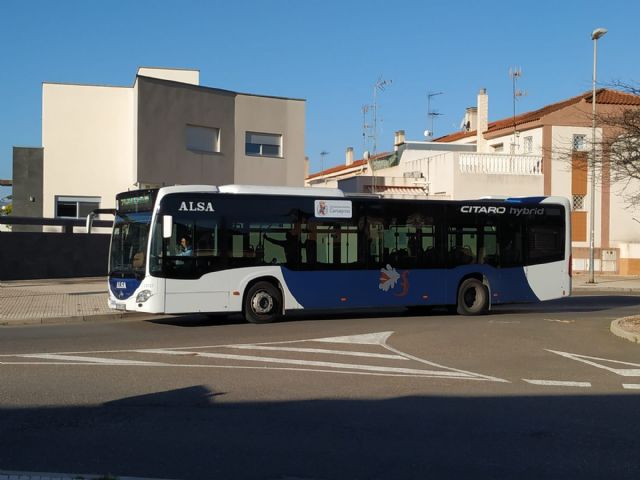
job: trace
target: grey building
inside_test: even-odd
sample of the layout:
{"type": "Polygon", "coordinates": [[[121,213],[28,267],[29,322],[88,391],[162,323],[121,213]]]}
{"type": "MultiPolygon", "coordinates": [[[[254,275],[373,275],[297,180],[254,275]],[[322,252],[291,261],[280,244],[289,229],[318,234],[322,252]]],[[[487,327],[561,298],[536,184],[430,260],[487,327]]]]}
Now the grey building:
{"type": "Polygon", "coordinates": [[[198,70],[139,68],[133,86],[125,87],[47,83],[43,83],[42,149],[14,149],[14,215],[41,215],[47,217],[81,217],[91,208],[113,208],[117,192],[144,187],[181,184],[245,184],[302,186],[304,182],[304,163],[305,100],[248,94],[200,86],[198,70]]]}

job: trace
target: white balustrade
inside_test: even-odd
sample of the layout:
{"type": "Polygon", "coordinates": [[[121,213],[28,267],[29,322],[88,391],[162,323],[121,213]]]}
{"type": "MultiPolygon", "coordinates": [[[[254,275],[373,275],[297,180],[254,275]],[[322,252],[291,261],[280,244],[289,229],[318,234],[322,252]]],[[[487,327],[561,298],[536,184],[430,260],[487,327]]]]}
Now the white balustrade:
{"type": "Polygon", "coordinates": [[[466,174],[483,174],[506,175],[542,175],[542,156],[526,155],[494,154],[460,153],[458,159],[458,163],[460,172],[466,174]]]}

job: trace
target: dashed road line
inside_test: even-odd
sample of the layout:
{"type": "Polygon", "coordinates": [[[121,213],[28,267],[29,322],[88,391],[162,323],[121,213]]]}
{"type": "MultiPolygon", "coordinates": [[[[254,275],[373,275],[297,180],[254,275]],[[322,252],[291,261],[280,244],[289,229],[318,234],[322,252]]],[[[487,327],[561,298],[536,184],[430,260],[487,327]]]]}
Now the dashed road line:
{"type": "Polygon", "coordinates": [[[584,388],[589,388],[592,386],[590,382],[566,381],[548,380],[522,379],[523,381],[534,385],[545,386],[575,387],[584,388]]]}
{"type": "Polygon", "coordinates": [[[636,390],[640,390],[640,384],[622,384],[623,388],[625,389],[636,390]]]}

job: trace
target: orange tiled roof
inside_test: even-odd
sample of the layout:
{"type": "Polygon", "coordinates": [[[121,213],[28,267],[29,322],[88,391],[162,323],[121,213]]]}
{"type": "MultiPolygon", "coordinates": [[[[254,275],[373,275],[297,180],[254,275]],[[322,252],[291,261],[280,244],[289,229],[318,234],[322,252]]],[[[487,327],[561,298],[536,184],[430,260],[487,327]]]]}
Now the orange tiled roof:
{"type": "MultiPolygon", "coordinates": [[[[314,178],[328,175],[339,172],[343,170],[347,170],[358,167],[363,166],[367,164],[367,160],[363,159],[354,161],[351,165],[339,165],[310,175],[305,179],[309,180],[314,178]]],[[[385,157],[391,155],[392,152],[384,152],[370,157],[370,160],[373,160],[385,157]]]]}
{"type": "MultiPolygon", "coordinates": [[[[549,105],[534,111],[524,113],[513,117],[492,122],[488,124],[487,132],[491,132],[502,129],[535,121],[549,114],[567,107],[574,104],[584,101],[591,103],[592,99],[592,92],[590,91],[575,97],[549,105]]],[[[598,89],[596,92],[596,100],[598,104],[624,105],[629,106],[637,105],[640,106],[640,96],[609,89],[598,89]]],[[[476,135],[476,131],[468,132],[456,132],[436,139],[433,141],[446,142],[452,142],[464,138],[476,135]]]]}

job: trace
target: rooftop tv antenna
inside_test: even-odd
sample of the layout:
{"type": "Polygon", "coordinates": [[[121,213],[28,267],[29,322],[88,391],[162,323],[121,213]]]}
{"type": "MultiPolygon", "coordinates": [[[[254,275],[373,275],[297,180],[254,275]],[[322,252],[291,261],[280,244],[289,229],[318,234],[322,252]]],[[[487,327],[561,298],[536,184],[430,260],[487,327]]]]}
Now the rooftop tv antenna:
{"type": "Polygon", "coordinates": [[[526,91],[518,89],[517,86],[517,79],[523,76],[521,67],[514,67],[509,69],[509,75],[512,80],[513,104],[513,140],[511,146],[511,153],[515,153],[518,143],[519,132],[517,131],[516,118],[516,103],[519,98],[528,95],[526,91]]]}
{"type": "Polygon", "coordinates": [[[372,117],[373,140],[372,149],[372,153],[374,156],[377,151],[377,137],[378,107],[377,98],[378,92],[385,91],[386,87],[392,84],[392,80],[386,80],[379,77],[374,85],[373,94],[372,117]]]}
{"type": "Polygon", "coordinates": [[[324,150],[320,152],[321,160],[321,172],[324,172],[324,160],[327,155],[329,155],[329,152],[324,150]]]}
{"type": "Polygon", "coordinates": [[[367,117],[371,106],[366,104],[361,107],[363,118],[362,128],[363,148],[363,152],[367,150],[367,138],[372,136],[370,134],[371,125],[367,121],[367,117]]]}
{"type": "Polygon", "coordinates": [[[435,138],[434,137],[434,118],[438,116],[443,115],[436,110],[432,110],[431,105],[431,101],[433,97],[443,94],[445,92],[428,92],[427,97],[427,116],[430,123],[430,129],[424,132],[428,140],[435,138]]]}

